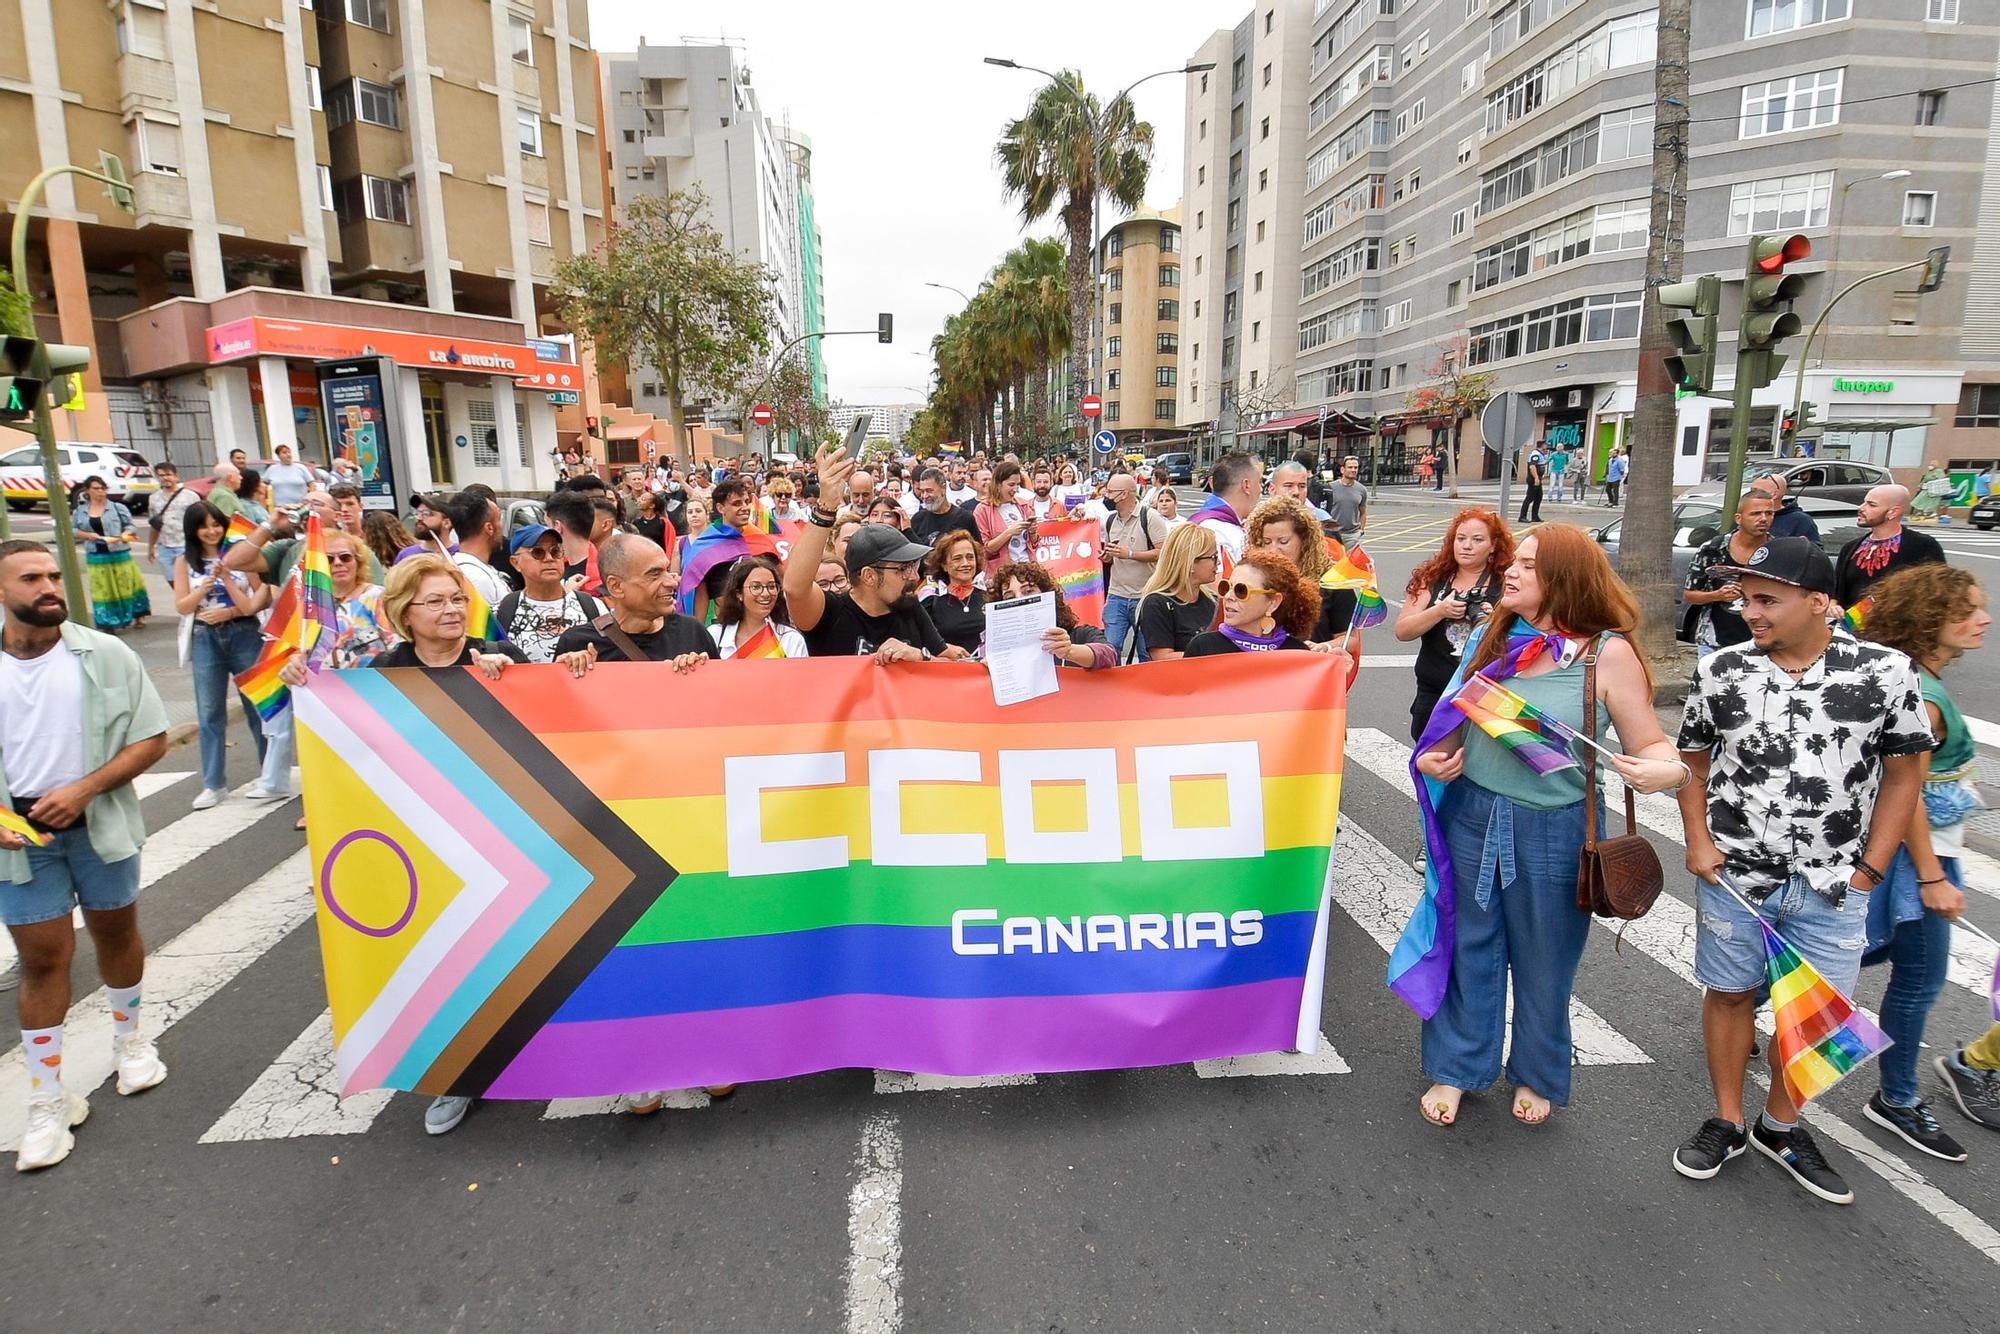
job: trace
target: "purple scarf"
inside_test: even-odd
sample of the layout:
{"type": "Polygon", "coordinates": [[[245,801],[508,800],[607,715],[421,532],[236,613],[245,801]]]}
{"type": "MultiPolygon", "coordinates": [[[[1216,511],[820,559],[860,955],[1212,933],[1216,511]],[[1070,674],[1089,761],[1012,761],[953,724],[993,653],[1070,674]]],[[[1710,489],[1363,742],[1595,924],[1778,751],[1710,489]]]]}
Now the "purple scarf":
{"type": "Polygon", "coordinates": [[[1204,503],[1191,517],[1191,521],[1197,525],[1207,520],[1215,520],[1241,529],[1242,522],[1235,512],[1221,496],[1210,494],[1204,503]]]}
{"type": "Polygon", "coordinates": [[[1276,627],[1267,635],[1256,635],[1224,623],[1217,627],[1222,636],[1230,641],[1241,651],[1254,652],[1272,651],[1281,647],[1288,638],[1287,633],[1282,627],[1276,627]]]}

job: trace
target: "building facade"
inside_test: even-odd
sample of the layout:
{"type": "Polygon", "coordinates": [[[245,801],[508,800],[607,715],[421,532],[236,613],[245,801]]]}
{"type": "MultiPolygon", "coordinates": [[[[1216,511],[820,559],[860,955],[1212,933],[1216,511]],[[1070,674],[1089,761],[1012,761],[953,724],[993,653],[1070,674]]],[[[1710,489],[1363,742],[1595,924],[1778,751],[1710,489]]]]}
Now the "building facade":
{"type": "Polygon", "coordinates": [[[913,419],[925,406],[920,403],[899,404],[835,404],[828,411],[829,430],[842,438],[859,415],[866,413],[871,417],[867,438],[871,440],[887,440],[900,446],[913,419]]]}
{"type": "MultiPolygon", "coordinates": [[[[767,117],[740,52],[726,45],[642,45],[636,51],[600,55],[609,125],[606,141],[614,209],[639,196],[699,190],[706,199],[709,220],[735,255],[765,265],[772,273],[775,311],[772,351],[793,339],[824,328],[823,269],[812,205],[809,138],[767,117]]],[[[629,369],[633,407],[664,415],[665,402],[651,368],[637,362],[629,369]]],[[[736,425],[747,406],[697,391],[687,406],[689,417],[736,425]]],[[[824,366],[814,338],[809,363],[823,397],[824,366]]]]}
{"type": "Polygon", "coordinates": [[[1181,211],[1176,207],[1157,212],[1144,209],[1110,227],[1099,240],[1100,312],[1094,327],[1099,340],[1093,364],[1098,368],[1102,413],[1096,426],[1112,432],[1121,447],[1181,436],[1177,429],[1183,277],[1181,211]]]}
{"type": "Polygon", "coordinates": [[[319,462],[352,443],[362,407],[327,408],[314,362],[384,356],[368,454],[385,468],[383,493],[477,481],[528,492],[553,482],[558,406],[577,402],[585,379],[567,340],[558,340],[547,289],[557,261],[593,245],[603,222],[586,0],[506,0],[488,5],[371,0],[217,0],[129,0],[82,6],[26,0],[0,8],[0,116],[33,132],[9,136],[0,152],[0,197],[13,203],[41,168],[117,154],[127,165],[137,204],[130,216],[110,205],[97,184],[59,176],[34,208],[28,273],[42,336],[92,348],[86,407],[58,427],[76,440],[110,441],[200,471],[235,447],[257,458],[286,443],[319,462]]]}
{"type": "MultiPolygon", "coordinates": [[[[1477,424],[1424,414],[1418,390],[1471,370],[1532,399],[1539,439],[1585,447],[1599,475],[1610,448],[1630,442],[1650,192],[1657,7],[1642,0],[1304,0],[1260,7],[1230,38],[1232,59],[1249,57],[1250,85],[1189,113],[1255,128],[1290,105],[1260,81],[1267,62],[1279,87],[1292,58],[1305,68],[1302,198],[1270,208],[1280,250],[1297,247],[1284,284],[1296,301],[1289,385],[1275,363],[1249,360],[1240,319],[1202,337],[1239,340],[1235,398],[1250,419],[1330,408],[1352,448],[1388,477],[1404,473],[1422,445],[1455,442],[1461,473],[1492,476],[1499,462],[1478,444],[1477,424]],[[1250,399],[1245,369],[1279,390],[1267,404],[1250,399]]],[[[1916,472],[1953,451],[1964,363],[1959,346],[1981,217],[1993,97],[1987,88],[1945,88],[1993,75],[2000,29],[1954,0],[1724,0],[1694,6],[1684,277],[1716,272],[1726,283],[1716,396],[1682,398],[1671,468],[1679,485],[1717,476],[1725,458],[1746,238],[1755,233],[1805,233],[1813,247],[1797,312],[1809,327],[1832,294],[1863,276],[1922,260],[1932,246],[1955,247],[1943,289],[1918,296],[1914,271],[1868,283],[1846,298],[1806,361],[1803,391],[1823,426],[1817,451],[1916,472]]],[[[1784,378],[1756,394],[1750,427],[1753,453],[1770,453],[1804,348],[1794,339],[1784,378]]],[[[1221,405],[1183,397],[1183,424],[1216,427],[1221,405]]],[[[1227,256],[1227,232],[1192,239],[1210,266],[1227,256]]]]}

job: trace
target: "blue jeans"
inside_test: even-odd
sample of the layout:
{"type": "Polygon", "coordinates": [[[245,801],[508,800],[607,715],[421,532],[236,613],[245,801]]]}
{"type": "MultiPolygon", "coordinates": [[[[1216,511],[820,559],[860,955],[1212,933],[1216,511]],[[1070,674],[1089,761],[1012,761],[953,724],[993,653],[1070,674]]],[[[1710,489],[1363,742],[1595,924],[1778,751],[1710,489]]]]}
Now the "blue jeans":
{"type": "MultiPolygon", "coordinates": [[[[1126,638],[1136,630],[1136,615],[1139,603],[1139,598],[1111,595],[1106,598],[1104,613],[1104,627],[1106,639],[1118,653],[1120,662],[1125,660],[1126,638]]],[[[1143,660],[1143,649],[1134,655],[1134,661],[1143,660]]]]}
{"type": "Polygon", "coordinates": [[[1551,810],[1519,805],[1462,777],[1448,785],[1440,815],[1455,872],[1457,921],[1450,980],[1438,1012],[1422,1026],[1423,1074],[1435,1082],[1469,1090],[1485,1089],[1501,1075],[1506,1033],[1509,972],[1513,982],[1513,1039],[1504,1070],[1514,1085],[1530,1087],[1559,1107],[1569,1103],[1573,1057],[1569,1008],[1575,973],[1588,935],[1590,918],[1575,907],[1575,887],[1585,824],[1582,802],[1551,810]]]}
{"type": "Polygon", "coordinates": [[[0,925],[25,926],[69,916],[74,905],[91,912],[113,912],[131,905],[139,895],[139,855],[108,864],[99,857],[90,840],[87,821],[79,820],[74,826],[52,833],[48,846],[26,848],[31,879],[25,884],[0,883],[0,925]]]}
{"type": "Polygon", "coordinates": [[[293,709],[288,705],[267,722],[262,723],[265,744],[259,783],[266,791],[288,793],[291,789],[291,771],[296,761],[296,751],[293,709]]]}
{"type": "Polygon", "coordinates": [[[163,543],[157,548],[156,564],[171,591],[176,560],[184,555],[184,548],[177,546],[169,547],[163,543]]]}
{"type": "MultiPolygon", "coordinates": [[[[1878,916],[1891,928],[1886,942],[1869,950],[1861,959],[1864,967],[1888,961],[1892,969],[1880,1007],[1880,1026],[1895,1044],[1879,1057],[1881,1090],[1885,1103],[1906,1108],[1921,1100],[1917,1071],[1927,1016],[1947,981],[1952,929],[1950,919],[1922,907],[1920,898],[1916,899],[1917,914],[1892,923],[1886,920],[1905,915],[1894,910],[1896,901],[1909,899],[1905,891],[1916,890],[1916,871],[1906,849],[1899,849],[1883,885],[1870,895],[1870,939],[1878,936],[1878,916]]],[[[1954,885],[1963,884],[1957,860],[1943,857],[1939,862],[1954,885]]]]}
{"type": "Polygon", "coordinates": [[[232,677],[254,665],[262,646],[262,634],[255,617],[244,617],[214,625],[198,623],[193,627],[190,655],[199,730],[199,748],[204,788],[226,789],[226,762],[227,704],[232,693],[240,697],[245,721],[256,744],[261,765],[265,747],[261,721],[249,700],[238,692],[232,677]]]}

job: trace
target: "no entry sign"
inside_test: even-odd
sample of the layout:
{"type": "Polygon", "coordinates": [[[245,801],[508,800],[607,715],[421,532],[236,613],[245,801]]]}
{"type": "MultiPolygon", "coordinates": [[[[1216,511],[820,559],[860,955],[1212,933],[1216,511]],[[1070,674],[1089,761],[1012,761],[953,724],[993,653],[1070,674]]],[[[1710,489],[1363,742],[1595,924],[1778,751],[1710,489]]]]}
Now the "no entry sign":
{"type": "Polygon", "coordinates": [[[1096,420],[1102,412],[1102,401],[1097,395],[1091,394],[1083,397],[1080,404],[1081,413],[1087,419],[1096,420]]]}

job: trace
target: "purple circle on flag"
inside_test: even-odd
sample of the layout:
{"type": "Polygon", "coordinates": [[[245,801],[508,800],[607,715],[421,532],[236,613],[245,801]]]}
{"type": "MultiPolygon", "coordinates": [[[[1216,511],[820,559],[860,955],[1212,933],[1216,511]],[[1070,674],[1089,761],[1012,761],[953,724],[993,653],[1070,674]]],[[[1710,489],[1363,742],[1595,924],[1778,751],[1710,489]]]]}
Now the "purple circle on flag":
{"type": "Polygon", "coordinates": [[[330,912],[342,923],[368,936],[386,938],[397,934],[412,920],[418,901],[418,879],[412,860],[397,840],[377,831],[364,829],[350,832],[337,841],[322,863],[319,878],[320,894],[330,912]],[[378,842],[390,848],[401,861],[408,881],[408,901],[400,916],[387,927],[375,927],[364,924],[348,913],[336,899],[331,888],[331,873],[335,862],[349,845],[362,840],[378,842]]]}

